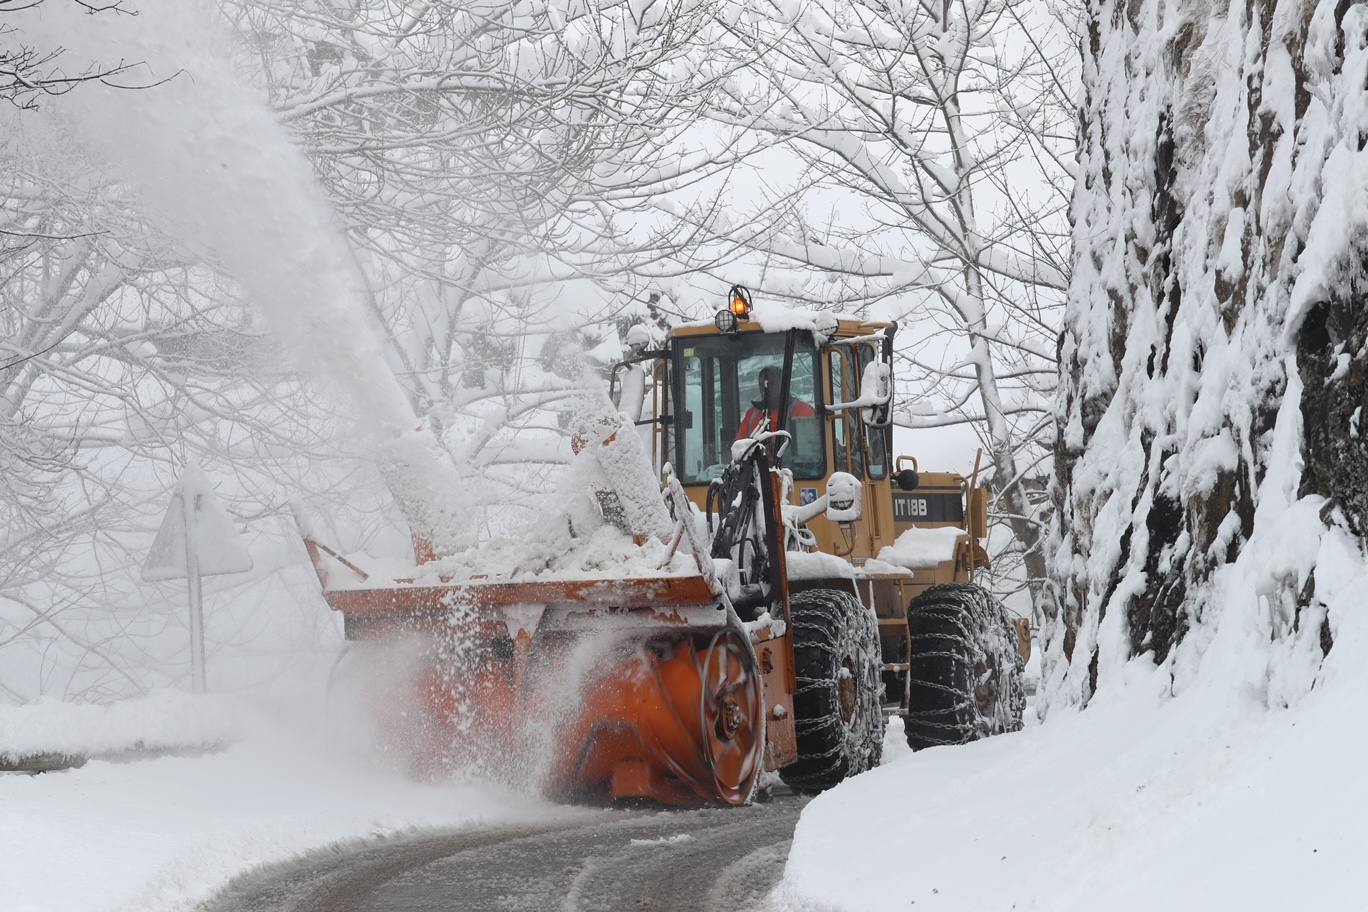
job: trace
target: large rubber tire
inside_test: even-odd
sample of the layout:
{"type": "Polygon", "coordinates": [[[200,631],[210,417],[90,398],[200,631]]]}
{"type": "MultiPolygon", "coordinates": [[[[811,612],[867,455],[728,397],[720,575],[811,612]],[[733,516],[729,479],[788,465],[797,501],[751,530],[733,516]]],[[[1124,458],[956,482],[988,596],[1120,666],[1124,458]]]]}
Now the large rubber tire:
{"type": "Polygon", "coordinates": [[[912,600],[908,610],[909,648],[909,706],[904,720],[908,745],[914,750],[941,745],[960,744],[1020,729],[1025,704],[1024,663],[1018,649],[1018,638],[1002,605],[983,588],[970,584],[950,584],[933,587],[912,600]]]}
{"type": "Polygon", "coordinates": [[[811,590],[793,595],[790,602],[797,688],[793,704],[799,759],[779,771],[781,779],[797,793],[817,793],[880,763],[885,721],[881,710],[882,662],[876,617],[852,593],[835,590],[811,590]]]}

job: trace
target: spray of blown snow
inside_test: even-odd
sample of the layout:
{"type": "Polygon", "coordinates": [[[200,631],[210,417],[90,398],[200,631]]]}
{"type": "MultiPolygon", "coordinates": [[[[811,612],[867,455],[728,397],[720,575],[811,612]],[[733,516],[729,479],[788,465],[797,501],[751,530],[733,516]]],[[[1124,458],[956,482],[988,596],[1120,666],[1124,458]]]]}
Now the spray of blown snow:
{"type": "MultiPolygon", "coordinates": [[[[368,306],[362,276],[306,158],[279,125],[256,89],[241,80],[226,50],[233,43],[206,0],[137,0],[137,15],[90,16],[68,4],[46,4],[32,8],[20,26],[38,46],[64,46],[72,62],[135,58],[144,62],[134,78],[155,87],[131,91],[91,84],[45,108],[41,116],[91,159],[104,162],[168,235],[239,283],[305,365],[319,371],[361,427],[394,495],[415,528],[430,535],[439,554],[457,555],[471,551],[469,509],[455,498],[468,488],[420,421],[387,363],[382,332],[368,306]]],[[[480,729],[472,694],[486,657],[462,636],[352,644],[336,670],[329,716],[329,735],[356,739],[384,749],[425,745],[428,758],[460,777],[488,775],[538,789],[563,747],[555,732],[572,721],[599,669],[629,660],[640,645],[611,631],[577,636],[560,654],[544,656],[535,710],[513,740],[528,748],[511,762],[480,729]],[[433,700],[448,701],[437,714],[428,712],[433,700]],[[431,679],[416,679],[414,668],[433,672],[431,679]]],[[[599,446],[621,419],[599,393],[580,412],[603,420],[581,431],[591,445],[580,470],[618,481],[622,524],[661,536],[669,531],[653,478],[630,425],[616,449],[599,446]]],[[[614,557],[587,541],[584,570],[614,557]]],[[[573,476],[569,491],[583,503],[585,479],[573,476]]],[[[459,627],[463,612],[454,605],[450,622],[459,627]]],[[[593,527],[592,517],[580,517],[580,527],[593,527]]]]}
{"type": "Polygon", "coordinates": [[[447,500],[462,487],[430,434],[424,430],[386,362],[381,333],[364,300],[364,284],[334,216],[303,153],[293,145],[256,90],[241,81],[225,49],[234,46],[213,7],[202,0],[140,0],[135,16],[112,13],[90,16],[74,4],[46,4],[29,9],[15,24],[38,46],[64,46],[70,62],[127,59],[144,61],[126,76],[151,87],[127,91],[93,83],[45,107],[42,112],[94,160],[105,162],[170,236],[238,282],[294,350],[303,365],[320,371],[359,425],[409,520],[444,550],[458,550],[467,543],[458,507],[447,500]]]}

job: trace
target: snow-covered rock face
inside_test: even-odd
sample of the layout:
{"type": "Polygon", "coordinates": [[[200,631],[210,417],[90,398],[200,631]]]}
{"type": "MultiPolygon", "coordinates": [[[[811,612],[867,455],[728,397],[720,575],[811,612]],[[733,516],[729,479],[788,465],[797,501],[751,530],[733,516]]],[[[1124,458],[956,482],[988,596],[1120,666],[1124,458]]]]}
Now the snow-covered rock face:
{"type": "Polygon", "coordinates": [[[1126,659],[1148,652],[1171,671],[1175,691],[1202,675],[1216,641],[1238,628],[1247,642],[1252,679],[1270,705],[1295,699],[1333,643],[1336,625],[1322,544],[1335,524],[1359,535],[1368,519],[1368,454],[1361,410],[1368,387],[1368,313],[1361,304],[1368,175],[1368,9],[1334,0],[1256,0],[1209,3],[1192,0],[1095,0],[1090,5],[1079,181],[1073,206],[1077,259],[1060,352],[1061,372],[1052,565],[1058,614],[1046,629],[1045,706],[1082,702],[1120,676],[1126,659]],[[1292,654],[1309,673],[1283,674],[1292,654]]]}

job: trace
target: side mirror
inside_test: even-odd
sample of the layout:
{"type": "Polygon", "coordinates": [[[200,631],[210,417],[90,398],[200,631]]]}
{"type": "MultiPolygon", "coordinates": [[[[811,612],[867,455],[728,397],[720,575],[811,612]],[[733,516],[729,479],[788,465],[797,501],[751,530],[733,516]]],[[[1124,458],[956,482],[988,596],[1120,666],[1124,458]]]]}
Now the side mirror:
{"type": "Polygon", "coordinates": [[[861,502],[862,482],[850,473],[836,472],[831,475],[827,482],[827,502],[826,515],[828,519],[839,524],[851,524],[861,519],[861,502]]]}
{"type": "Polygon", "coordinates": [[[919,476],[916,470],[912,469],[903,469],[895,472],[894,479],[899,489],[903,491],[911,491],[916,489],[920,485],[919,476]]]}
{"type": "Polygon", "coordinates": [[[619,374],[626,368],[646,362],[661,360],[669,357],[669,351],[665,349],[652,350],[642,349],[633,349],[632,356],[611,364],[609,379],[609,394],[611,399],[616,402],[618,398],[619,374]]]}
{"type": "Polygon", "coordinates": [[[866,365],[861,375],[859,396],[851,401],[830,403],[826,408],[830,411],[839,411],[859,408],[862,419],[867,426],[880,429],[888,427],[891,422],[891,408],[893,387],[892,378],[892,367],[887,361],[875,360],[866,365]]]}
{"type": "Polygon", "coordinates": [[[860,402],[865,406],[861,409],[861,415],[865,424],[874,428],[882,428],[888,426],[891,416],[891,404],[893,391],[892,368],[888,362],[881,360],[873,360],[866,365],[862,373],[860,402]]]}

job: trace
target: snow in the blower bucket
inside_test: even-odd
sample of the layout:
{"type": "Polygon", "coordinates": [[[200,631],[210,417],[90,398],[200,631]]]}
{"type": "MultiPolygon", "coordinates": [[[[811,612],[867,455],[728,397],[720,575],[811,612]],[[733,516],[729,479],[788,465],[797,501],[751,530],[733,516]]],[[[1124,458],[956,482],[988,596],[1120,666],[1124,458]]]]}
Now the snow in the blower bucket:
{"type": "MultiPolygon", "coordinates": [[[[645,578],[696,575],[701,569],[687,548],[670,549],[673,524],[640,436],[600,391],[586,392],[576,404],[573,431],[578,451],[562,475],[556,494],[547,500],[546,509],[518,534],[498,536],[417,566],[407,559],[379,559],[360,553],[347,558],[373,578],[412,580],[416,584],[645,578]]],[[[373,585],[340,573],[334,587],[373,585]]]]}

